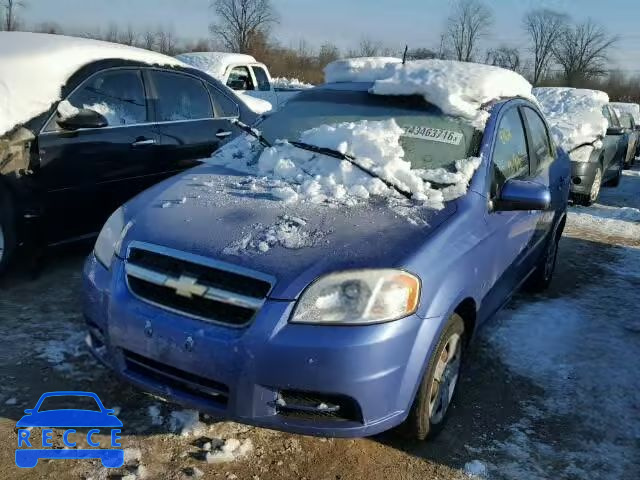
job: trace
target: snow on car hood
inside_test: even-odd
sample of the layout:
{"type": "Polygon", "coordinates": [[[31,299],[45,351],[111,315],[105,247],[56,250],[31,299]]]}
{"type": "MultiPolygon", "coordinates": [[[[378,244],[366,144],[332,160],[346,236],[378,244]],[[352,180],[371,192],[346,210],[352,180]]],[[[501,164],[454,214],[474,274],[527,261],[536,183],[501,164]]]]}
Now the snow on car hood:
{"type": "Polygon", "coordinates": [[[385,198],[375,197],[348,208],[327,202],[316,204],[305,202],[286,203],[274,193],[274,183],[268,178],[248,174],[219,165],[204,164],[154,186],[125,206],[131,225],[122,244],[124,253],[130,241],[139,240],[219,260],[272,275],[278,280],[271,297],[291,300],[297,297],[300,285],[305,285],[326,272],[355,268],[397,267],[403,265],[427,236],[456,211],[455,202],[448,203],[442,210],[436,210],[413,204],[405,199],[397,199],[397,204],[390,204],[385,198]]]}
{"type": "Polygon", "coordinates": [[[123,45],[94,40],[55,35],[20,32],[0,32],[0,135],[49,110],[52,104],[60,99],[61,89],[72,75],[81,67],[95,61],[106,59],[122,59],[160,65],[185,66],[180,61],[158,53],[123,45]]]}
{"type": "Polygon", "coordinates": [[[602,108],[609,102],[609,96],[604,92],[595,90],[560,87],[539,87],[532,90],[538,100],[549,125],[555,142],[568,153],[580,145],[592,143],[607,134],[608,123],[602,112],[602,108]]]}
{"type": "Polygon", "coordinates": [[[273,105],[269,102],[265,100],[259,98],[253,97],[245,93],[235,91],[231,90],[247,107],[256,113],[260,115],[269,112],[273,109],[273,105]]]}
{"type": "Polygon", "coordinates": [[[521,97],[535,102],[532,92],[532,86],[524,77],[510,70],[488,65],[445,60],[424,60],[408,61],[404,64],[393,58],[372,58],[339,60],[328,65],[325,69],[325,81],[330,82],[375,82],[369,92],[380,95],[422,95],[428,102],[437,106],[447,115],[466,118],[477,128],[483,129],[490,114],[480,108],[485,104],[502,98],[521,97]]]}
{"type": "Polygon", "coordinates": [[[257,63],[256,59],[252,56],[244,54],[220,52],[193,52],[180,54],[176,56],[177,59],[189,65],[205,72],[217,79],[223,82],[226,70],[230,65],[238,63],[245,64],[257,63]]]}

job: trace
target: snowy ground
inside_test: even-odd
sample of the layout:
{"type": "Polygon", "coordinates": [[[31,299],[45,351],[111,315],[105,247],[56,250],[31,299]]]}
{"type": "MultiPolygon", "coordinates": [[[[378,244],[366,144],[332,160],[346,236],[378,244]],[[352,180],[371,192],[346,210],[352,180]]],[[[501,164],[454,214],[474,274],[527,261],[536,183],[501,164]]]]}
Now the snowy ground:
{"type": "Polygon", "coordinates": [[[83,251],[78,249],[59,254],[35,282],[20,273],[13,273],[0,284],[0,478],[149,479],[213,478],[218,479],[469,479],[587,479],[637,480],[640,476],[640,385],[640,314],[640,170],[626,172],[619,189],[605,188],[596,207],[571,207],[568,229],[561,243],[557,275],[549,292],[541,296],[519,295],[511,305],[488,324],[470,350],[464,375],[445,430],[433,443],[419,443],[403,440],[393,433],[357,440],[319,439],[281,433],[215,420],[147,396],[117,380],[97,364],[82,346],[82,321],[77,300],[83,251]],[[87,390],[97,392],[107,407],[117,407],[124,424],[123,445],[126,449],[126,466],[114,472],[103,469],[96,461],[42,461],[34,470],[19,470],[14,466],[15,424],[24,409],[32,407],[42,392],[53,390],[87,390]]]}

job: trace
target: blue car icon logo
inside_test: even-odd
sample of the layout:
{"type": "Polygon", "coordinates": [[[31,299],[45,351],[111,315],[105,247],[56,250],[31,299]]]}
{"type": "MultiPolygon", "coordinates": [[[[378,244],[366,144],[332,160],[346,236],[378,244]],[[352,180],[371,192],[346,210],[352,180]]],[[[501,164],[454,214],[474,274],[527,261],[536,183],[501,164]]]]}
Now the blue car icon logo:
{"type": "Polygon", "coordinates": [[[33,409],[25,409],[25,415],[16,424],[18,431],[18,448],[15,453],[16,466],[23,468],[31,468],[36,466],[39,459],[82,459],[99,458],[106,468],[119,468],[124,462],[124,454],[119,442],[122,423],[114,414],[114,410],[106,409],[95,393],[78,391],[63,391],[44,393],[33,409]],[[71,405],[80,398],[86,403],[88,402],[93,408],[62,408],[50,409],[46,407],[55,400],[57,404],[68,401],[71,405]],[[73,438],[82,435],[74,428],[91,428],[86,434],[87,445],[97,448],[75,449],[76,443],[73,438]],[[62,436],[63,444],[70,449],[54,449],[52,441],[53,427],[65,429],[62,436]],[[94,436],[100,433],[101,429],[110,429],[110,448],[102,448],[94,436]],[[42,428],[42,449],[37,445],[33,445],[30,439],[32,427],[42,428]]]}

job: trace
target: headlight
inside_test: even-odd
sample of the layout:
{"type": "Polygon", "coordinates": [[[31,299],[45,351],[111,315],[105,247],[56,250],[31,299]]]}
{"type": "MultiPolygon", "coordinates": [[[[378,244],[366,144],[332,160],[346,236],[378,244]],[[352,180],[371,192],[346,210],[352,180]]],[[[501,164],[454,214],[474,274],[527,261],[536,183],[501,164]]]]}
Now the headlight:
{"type": "Polygon", "coordinates": [[[121,206],[111,215],[104,225],[97,239],[94,249],[94,253],[99,262],[103,264],[106,268],[110,268],[113,257],[119,250],[122,239],[131,225],[131,223],[125,225],[124,220],[124,211],[121,206]]]}
{"type": "Polygon", "coordinates": [[[572,151],[569,155],[570,159],[576,162],[589,162],[591,155],[594,150],[593,146],[587,145],[589,146],[583,146],[579,147],[572,151]]]}
{"type": "Polygon", "coordinates": [[[298,323],[341,324],[368,324],[396,320],[414,313],[417,309],[420,292],[420,282],[416,276],[400,270],[382,269],[380,270],[369,270],[351,271],[332,274],[319,278],[306,289],[301,296],[295,309],[291,322],[298,323]]]}

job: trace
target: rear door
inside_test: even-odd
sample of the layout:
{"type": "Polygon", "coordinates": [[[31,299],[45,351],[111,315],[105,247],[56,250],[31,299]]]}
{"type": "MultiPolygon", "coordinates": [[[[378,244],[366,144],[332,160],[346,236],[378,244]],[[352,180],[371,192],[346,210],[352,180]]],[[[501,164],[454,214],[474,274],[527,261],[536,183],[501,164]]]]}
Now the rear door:
{"type": "MultiPolygon", "coordinates": [[[[488,229],[489,241],[492,246],[491,271],[486,273],[489,279],[488,292],[481,307],[481,318],[487,318],[505,303],[527,274],[529,269],[528,255],[532,246],[535,242],[538,217],[535,213],[527,211],[493,211],[488,207],[485,217],[488,229]]],[[[529,179],[531,175],[530,158],[523,120],[519,107],[507,105],[499,118],[495,136],[490,167],[492,179],[487,196],[492,200],[497,198],[505,182],[510,179],[529,179]]]]}
{"type": "MultiPolygon", "coordinates": [[[[156,160],[165,176],[198,164],[200,160],[207,158],[226,141],[231,138],[235,130],[229,122],[228,113],[231,107],[226,107],[223,114],[217,116],[208,86],[200,78],[181,72],[150,69],[144,72],[149,82],[155,115],[155,127],[160,137],[160,154],[156,160]]],[[[225,99],[227,106],[231,100],[225,99]]]]}
{"type": "Polygon", "coordinates": [[[68,131],[58,126],[56,114],[49,120],[39,137],[40,161],[41,168],[38,173],[46,191],[47,240],[52,243],[98,231],[110,213],[120,205],[152,183],[154,159],[159,138],[149,122],[149,110],[146,99],[144,82],[140,70],[136,68],[114,68],[95,73],[85,80],[66,100],[77,108],[89,108],[103,114],[109,123],[107,127],[68,131]]]}
{"type": "MultiPolygon", "coordinates": [[[[616,175],[620,165],[622,135],[611,135],[607,134],[603,140],[604,147],[603,150],[603,179],[610,179],[616,175]]],[[[607,120],[610,127],[620,127],[619,120],[611,108],[607,105],[605,105],[602,110],[604,115],[607,120]]]]}

